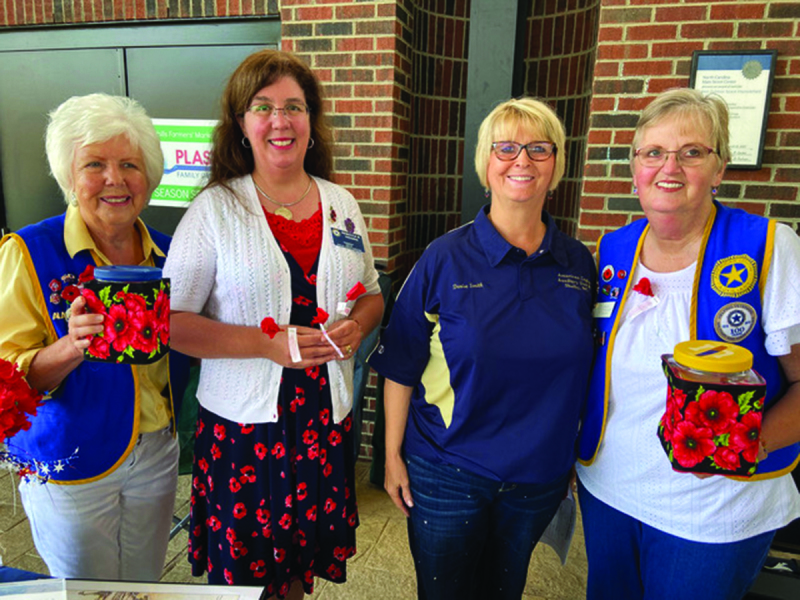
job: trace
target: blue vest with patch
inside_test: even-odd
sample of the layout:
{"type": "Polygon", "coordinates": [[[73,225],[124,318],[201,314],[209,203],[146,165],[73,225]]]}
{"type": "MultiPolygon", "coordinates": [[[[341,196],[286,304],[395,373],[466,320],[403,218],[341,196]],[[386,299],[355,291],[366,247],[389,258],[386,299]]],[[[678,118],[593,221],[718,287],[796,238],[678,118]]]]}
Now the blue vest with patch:
{"type": "MultiPolygon", "coordinates": [[[[690,339],[727,341],[746,348],[754,355],[753,367],[767,382],[765,411],[785,393],[786,381],[777,358],[769,355],[765,348],[766,335],[761,324],[762,296],[772,256],[775,223],[764,218],[726,207],[714,201],[714,209],[705,230],[696,270],[690,312],[690,339]]],[[[637,264],[648,227],[647,219],[642,219],[606,235],[599,241],[597,252],[600,269],[607,265],[615,265],[608,274],[600,273],[598,303],[610,303],[613,307],[609,315],[595,317],[595,331],[600,344],[593,369],[589,398],[583,423],[578,457],[582,464],[591,465],[600,449],[608,415],[608,397],[613,349],[620,316],[632,284],[632,275],[637,264]]],[[[780,476],[792,470],[800,458],[800,443],[772,452],[759,464],[755,475],[747,480],[780,476]]]]}
{"type": "MultiPolygon", "coordinates": [[[[84,361],[69,374],[38,410],[28,431],[21,431],[7,443],[10,451],[24,461],[33,461],[47,465],[50,480],[57,483],[85,483],[99,479],[116,469],[132,450],[139,434],[139,383],[135,366],[84,361]]],[[[21,229],[14,236],[29,260],[40,287],[37,291],[38,300],[47,315],[48,325],[59,339],[68,333],[68,321],[63,317],[68,305],[50,290],[50,282],[55,280],[65,286],[64,276],[78,277],[88,265],[96,266],[89,250],[82,250],[71,259],[64,243],[64,214],[21,229]]],[[[172,400],[172,429],[188,377],[188,357],[172,351],[168,354],[170,377],[168,391],[172,400]]],[[[165,254],[169,247],[170,237],[148,228],[154,242],[165,254]]],[[[165,259],[154,255],[156,266],[162,267],[165,259]]]]}

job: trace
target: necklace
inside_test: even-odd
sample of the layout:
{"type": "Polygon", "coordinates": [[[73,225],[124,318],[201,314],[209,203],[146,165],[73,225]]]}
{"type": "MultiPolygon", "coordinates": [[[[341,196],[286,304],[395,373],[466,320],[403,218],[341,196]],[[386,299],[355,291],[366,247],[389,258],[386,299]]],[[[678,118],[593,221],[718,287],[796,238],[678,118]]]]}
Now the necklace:
{"type": "Polygon", "coordinates": [[[288,208],[301,202],[309,193],[313,183],[313,179],[309,177],[309,182],[307,187],[298,200],[286,203],[282,203],[275,200],[262,190],[253,177],[251,175],[251,178],[257,190],[262,196],[275,205],[279,207],[275,212],[275,214],[289,220],[293,220],[293,214],[288,208]]]}

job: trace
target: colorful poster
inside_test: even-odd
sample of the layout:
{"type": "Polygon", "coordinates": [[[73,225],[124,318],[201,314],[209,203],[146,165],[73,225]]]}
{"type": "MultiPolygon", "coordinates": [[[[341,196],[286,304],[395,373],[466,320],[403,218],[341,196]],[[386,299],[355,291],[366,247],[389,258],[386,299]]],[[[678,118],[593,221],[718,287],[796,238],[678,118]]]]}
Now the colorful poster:
{"type": "Polygon", "coordinates": [[[152,195],[150,204],[154,206],[186,207],[205,184],[210,172],[210,157],[213,130],[218,121],[212,120],[153,119],[153,123],[161,141],[162,151],[164,155],[164,174],[159,186],[152,195]]]}

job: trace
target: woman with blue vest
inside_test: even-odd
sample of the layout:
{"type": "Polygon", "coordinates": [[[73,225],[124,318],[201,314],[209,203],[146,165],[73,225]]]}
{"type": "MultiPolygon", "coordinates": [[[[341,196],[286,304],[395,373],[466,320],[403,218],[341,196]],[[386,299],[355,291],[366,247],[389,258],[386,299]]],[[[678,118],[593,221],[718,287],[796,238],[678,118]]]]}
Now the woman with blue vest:
{"type": "Polygon", "coordinates": [[[93,94],[69,99],[51,113],[46,135],[46,150],[50,168],[67,201],[66,213],[21,229],[0,241],[0,316],[0,358],[19,364],[31,386],[49,395],[28,431],[19,432],[9,443],[10,452],[35,467],[37,477],[24,477],[19,489],[37,550],[54,577],[158,581],[165,559],[177,483],[178,443],[174,433],[176,403],[189,370],[186,358],[173,354],[146,366],[84,361],[84,353],[93,335],[104,331],[104,315],[88,313],[86,299],[75,292],[96,266],[119,265],[163,266],[170,238],[147,227],[138,217],[162,178],[163,162],[159,139],[145,110],[130,98],[93,94]]]}
{"type": "Polygon", "coordinates": [[[502,102],[483,120],[479,133],[474,166],[491,202],[479,210],[475,220],[431,242],[404,284],[370,365],[386,377],[386,489],[396,505],[408,518],[409,540],[416,570],[419,597],[427,600],[520,599],[524,590],[532,551],[567,493],[593,353],[591,314],[596,273],[590,253],[581,243],[560,232],[544,206],[561,179],[565,166],[565,132],[557,115],[549,106],[530,97],[502,102]]]}
{"type": "Polygon", "coordinates": [[[580,445],[579,492],[589,564],[588,599],[734,600],[742,597],[756,578],[776,530],[800,516],[800,496],[789,473],[798,463],[800,426],[800,240],[789,227],[726,206],[713,199],[730,158],[728,111],[723,100],[687,88],[663,92],[643,111],[635,131],[631,164],[634,187],[646,217],[600,239],[597,250],[601,288],[594,314],[599,347],[580,445]],[[747,480],[674,472],[655,432],[665,408],[666,383],[660,359],[680,342],[692,339],[721,340],[742,346],[753,352],[755,368],[768,382],[756,475],[747,480]]]}

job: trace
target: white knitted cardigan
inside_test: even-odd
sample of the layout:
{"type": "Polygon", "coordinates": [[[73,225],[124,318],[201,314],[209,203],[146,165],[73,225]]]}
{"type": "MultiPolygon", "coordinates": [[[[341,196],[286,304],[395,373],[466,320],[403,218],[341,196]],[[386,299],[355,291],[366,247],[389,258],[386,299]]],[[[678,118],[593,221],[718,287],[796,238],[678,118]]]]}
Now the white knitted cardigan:
{"type": "MultiPolygon", "coordinates": [[[[292,305],[290,269],[265,219],[250,175],[230,181],[230,187],[237,193],[238,199],[221,186],[206,190],[195,198],[177,228],[164,269],[164,276],[171,279],[171,310],[198,313],[221,322],[258,327],[264,318],[270,316],[279,324],[288,324],[292,305]]],[[[318,306],[330,315],[325,328],[343,316],[336,314],[337,304],[344,301],[347,292],[360,280],[369,294],[380,293],[366,226],[355,199],[342,187],[315,177],[320,192],[323,220],[323,232],[316,286],[318,306]],[[364,244],[364,253],[333,245],[331,229],[346,230],[350,221],[364,244]]],[[[283,367],[267,359],[250,359],[203,359],[197,397],[203,407],[229,420],[244,423],[277,422],[277,400],[283,367]]],[[[334,420],[337,424],[348,414],[352,405],[353,360],[327,362],[334,420]]]]}

